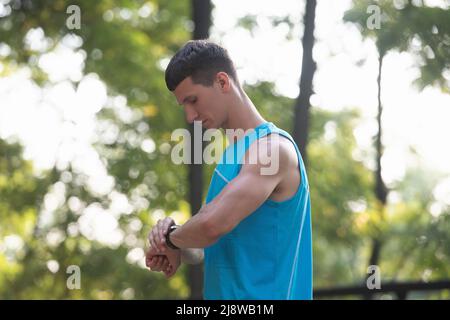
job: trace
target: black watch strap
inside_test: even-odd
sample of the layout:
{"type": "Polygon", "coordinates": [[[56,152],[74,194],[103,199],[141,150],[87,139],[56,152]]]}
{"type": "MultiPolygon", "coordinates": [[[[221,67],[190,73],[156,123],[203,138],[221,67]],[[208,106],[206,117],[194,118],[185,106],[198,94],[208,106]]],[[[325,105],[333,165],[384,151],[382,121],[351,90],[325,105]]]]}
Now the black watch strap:
{"type": "Polygon", "coordinates": [[[175,249],[173,250],[180,249],[180,248],[176,246],[171,242],[170,238],[170,234],[180,226],[178,225],[173,225],[171,226],[170,226],[166,234],[165,238],[166,244],[170,249],[175,249]]]}

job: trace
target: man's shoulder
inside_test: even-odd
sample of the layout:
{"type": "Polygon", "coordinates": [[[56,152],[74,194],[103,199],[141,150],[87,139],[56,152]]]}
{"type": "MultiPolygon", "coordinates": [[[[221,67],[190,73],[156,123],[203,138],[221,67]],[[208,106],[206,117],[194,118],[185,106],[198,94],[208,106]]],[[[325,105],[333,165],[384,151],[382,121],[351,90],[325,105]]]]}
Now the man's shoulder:
{"type": "Polygon", "coordinates": [[[272,133],[261,138],[257,140],[258,146],[252,146],[256,149],[263,151],[279,152],[280,160],[290,161],[293,158],[297,159],[297,154],[296,149],[294,145],[290,140],[290,139],[286,137],[276,133],[272,133]]]}
{"type": "Polygon", "coordinates": [[[260,138],[251,144],[246,154],[246,164],[256,164],[260,166],[267,166],[275,161],[279,170],[278,174],[285,172],[298,165],[298,161],[296,149],[292,142],[287,138],[278,134],[271,134],[260,138]],[[253,162],[249,161],[253,159],[253,162]]]}

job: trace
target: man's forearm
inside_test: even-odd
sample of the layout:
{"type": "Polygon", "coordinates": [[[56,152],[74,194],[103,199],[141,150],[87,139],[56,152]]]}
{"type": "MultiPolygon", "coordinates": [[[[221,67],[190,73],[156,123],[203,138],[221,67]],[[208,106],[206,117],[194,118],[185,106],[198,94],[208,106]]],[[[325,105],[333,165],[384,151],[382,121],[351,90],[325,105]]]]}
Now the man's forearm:
{"type": "Polygon", "coordinates": [[[217,233],[210,225],[208,222],[209,216],[210,216],[209,211],[211,209],[209,205],[204,205],[200,210],[197,214],[196,214],[184,224],[179,227],[170,234],[170,239],[173,244],[179,248],[185,249],[188,248],[204,248],[209,246],[218,240],[217,233]]]}
{"type": "Polygon", "coordinates": [[[181,261],[187,264],[192,264],[192,265],[201,263],[203,261],[204,257],[204,250],[200,248],[184,248],[186,249],[181,249],[181,261]]]}

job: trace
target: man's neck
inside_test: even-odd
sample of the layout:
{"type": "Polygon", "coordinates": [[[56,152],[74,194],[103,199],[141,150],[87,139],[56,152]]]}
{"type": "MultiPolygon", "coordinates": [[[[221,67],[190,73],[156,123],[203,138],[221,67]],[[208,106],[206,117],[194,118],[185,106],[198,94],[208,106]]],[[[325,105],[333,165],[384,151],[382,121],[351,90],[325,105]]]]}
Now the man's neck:
{"type": "Polygon", "coordinates": [[[229,143],[234,143],[238,140],[242,138],[248,130],[253,129],[266,122],[266,120],[261,116],[252,102],[246,95],[247,94],[243,93],[236,102],[231,108],[229,115],[228,120],[224,125],[225,132],[227,136],[229,143]]]}

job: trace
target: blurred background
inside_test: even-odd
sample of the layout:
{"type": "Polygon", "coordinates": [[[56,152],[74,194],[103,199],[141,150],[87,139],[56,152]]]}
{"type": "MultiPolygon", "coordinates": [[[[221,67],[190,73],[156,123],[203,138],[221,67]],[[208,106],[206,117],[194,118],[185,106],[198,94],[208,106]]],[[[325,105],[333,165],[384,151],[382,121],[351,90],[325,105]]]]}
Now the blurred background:
{"type": "Polygon", "coordinates": [[[312,202],[315,298],[376,299],[450,299],[450,37],[450,0],[349,1],[281,0],[212,1],[128,0],[76,1],[0,0],[0,299],[178,299],[201,298],[202,268],[183,265],[172,279],[145,269],[146,236],[157,220],[169,216],[181,224],[198,211],[204,199],[214,165],[175,165],[170,159],[172,130],[188,127],[182,110],[164,84],[164,71],[172,55],[189,39],[210,38],[228,49],[247,93],[265,118],[293,134],[307,164],[312,202]],[[374,292],[366,288],[372,274],[368,266],[377,266],[382,290],[374,292]],[[79,267],[81,277],[77,289],[69,286],[70,266],[79,267]]]}

